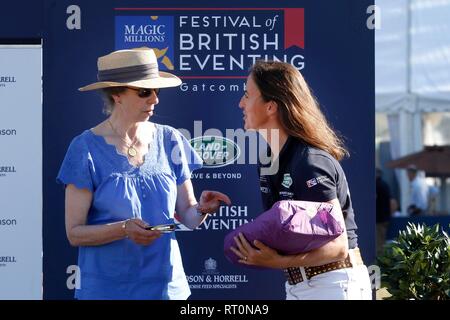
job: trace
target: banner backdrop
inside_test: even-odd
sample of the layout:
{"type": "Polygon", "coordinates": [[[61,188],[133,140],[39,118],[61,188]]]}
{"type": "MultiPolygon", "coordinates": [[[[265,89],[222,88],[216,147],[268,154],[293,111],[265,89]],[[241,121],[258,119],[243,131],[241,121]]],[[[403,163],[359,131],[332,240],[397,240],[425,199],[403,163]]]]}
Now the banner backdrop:
{"type": "Polygon", "coordinates": [[[71,299],[79,273],[76,263],[76,249],[69,246],[64,229],[64,189],[55,183],[55,178],[68,146],[73,137],[103,120],[101,99],[94,93],[79,93],[76,88],[96,81],[96,58],[117,49],[146,46],[155,48],[161,68],[180,76],[184,82],[180,87],[162,90],[151,121],[179,128],[206,162],[205,168],[195,172],[192,178],[197,197],[204,190],[219,190],[229,195],[233,203],[231,207],[223,207],[195,231],[184,230],[177,233],[186,272],[192,291],[191,299],[284,299],[284,278],[280,270],[258,271],[232,265],[223,256],[223,238],[230,230],[256,217],[262,210],[254,146],[259,143],[254,134],[242,132],[242,112],[238,106],[244,91],[248,68],[258,59],[271,59],[289,62],[301,71],[312,88],[331,124],[346,137],[351,156],[343,165],[350,187],[358,226],[359,244],[367,265],[374,261],[375,225],[373,128],[374,112],[373,31],[366,28],[367,8],[373,1],[216,1],[213,8],[210,1],[192,1],[186,8],[186,1],[145,1],[145,8],[142,1],[77,1],[77,6],[66,0],[46,1],[47,13],[44,90],[45,95],[44,162],[44,299],[71,299]]]}
{"type": "Polygon", "coordinates": [[[0,161],[0,299],[18,299],[22,300],[35,299],[42,299],[42,47],[38,45],[0,45],[0,148],[1,152],[0,161]]]}

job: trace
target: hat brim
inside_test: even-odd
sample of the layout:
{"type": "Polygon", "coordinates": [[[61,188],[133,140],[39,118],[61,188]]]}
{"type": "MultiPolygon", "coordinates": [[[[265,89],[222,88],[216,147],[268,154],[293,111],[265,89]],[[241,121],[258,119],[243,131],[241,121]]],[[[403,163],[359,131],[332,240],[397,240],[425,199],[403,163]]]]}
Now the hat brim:
{"type": "Polygon", "coordinates": [[[111,87],[121,87],[125,86],[139,88],[162,88],[175,87],[181,85],[182,82],[180,78],[172,74],[164,72],[159,72],[159,78],[146,79],[128,82],[110,82],[106,81],[93,83],[78,89],[80,91],[87,91],[101,89],[111,87]]]}

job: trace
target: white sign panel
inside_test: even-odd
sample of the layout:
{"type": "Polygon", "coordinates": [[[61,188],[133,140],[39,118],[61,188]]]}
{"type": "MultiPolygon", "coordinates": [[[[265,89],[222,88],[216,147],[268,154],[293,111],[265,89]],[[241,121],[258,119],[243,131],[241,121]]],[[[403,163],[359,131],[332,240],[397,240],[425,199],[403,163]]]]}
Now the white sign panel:
{"type": "Polygon", "coordinates": [[[42,299],[42,111],[42,47],[38,45],[0,45],[0,299],[42,299]]]}

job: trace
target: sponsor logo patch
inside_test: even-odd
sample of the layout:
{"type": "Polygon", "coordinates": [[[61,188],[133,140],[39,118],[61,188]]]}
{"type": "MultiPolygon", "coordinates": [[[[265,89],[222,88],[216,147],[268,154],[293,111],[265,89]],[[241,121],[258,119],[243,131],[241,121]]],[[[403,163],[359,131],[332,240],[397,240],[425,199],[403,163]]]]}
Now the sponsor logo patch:
{"type": "Polygon", "coordinates": [[[282,184],[283,187],[288,188],[292,185],[293,181],[289,173],[285,173],[287,174],[284,174],[284,176],[282,184]]]}
{"type": "Polygon", "coordinates": [[[318,184],[322,184],[324,182],[329,180],[329,178],[325,176],[320,176],[320,177],[309,179],[311,180],[306,181],[306,184],[308,188],[314,187],[314,186],[318,184]]]}

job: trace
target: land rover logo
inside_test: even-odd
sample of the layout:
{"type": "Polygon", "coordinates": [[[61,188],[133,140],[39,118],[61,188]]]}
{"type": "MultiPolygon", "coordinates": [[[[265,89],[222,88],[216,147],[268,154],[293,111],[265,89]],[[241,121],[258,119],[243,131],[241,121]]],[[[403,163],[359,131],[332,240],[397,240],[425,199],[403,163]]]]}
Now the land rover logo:
{"type": "Polygon", "coordinates": [[[204,167],[211,168],[215,168],[224,166],[228,165],[232,163],[239,158],[240,152],[238,145],[231,140],[223,137],[217,136],[202,136],[190,140],[190,144],[204,161],[204,167]]]}

